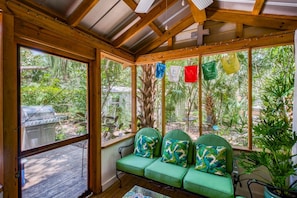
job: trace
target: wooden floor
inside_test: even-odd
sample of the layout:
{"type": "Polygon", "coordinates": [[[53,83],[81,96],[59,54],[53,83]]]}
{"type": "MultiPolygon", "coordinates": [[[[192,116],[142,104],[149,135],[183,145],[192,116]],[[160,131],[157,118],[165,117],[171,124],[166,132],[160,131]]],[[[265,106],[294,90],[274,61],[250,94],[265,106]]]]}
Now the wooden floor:
{"type": "Polygon", "coordinates": [[[145,188],[162,194],[173,198],[197,198],[202,197],[179,189],[173,189],[165,185],[164,185],[142,178],[128,174],[126,174],[121,178],[122,182],[122,188],[119,187],[119,181],[112,185],[112,186],[102,193],[98,195],[93,195],[92,198],[122,198],[125,194],[127,192],[135,185],[137,185],[145,188]]]}
{"type": "Polygon", "coordinates": [[[22,198],[76,198],[78,197],[87,190],[87,153],[85,147],[83,150],[82,144],[76,143],[71,145],[70,145],[29,157],[25,159],[24,167],[25,183],[22,189],[22,198]]]}

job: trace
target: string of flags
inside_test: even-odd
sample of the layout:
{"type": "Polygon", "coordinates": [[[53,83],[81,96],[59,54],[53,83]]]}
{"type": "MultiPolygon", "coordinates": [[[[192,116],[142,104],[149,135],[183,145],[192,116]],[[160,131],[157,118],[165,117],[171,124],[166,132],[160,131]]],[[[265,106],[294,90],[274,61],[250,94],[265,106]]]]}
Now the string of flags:
{"type": "MultiPolygon", "coordinates": [[[[229,53],[220,59],[223,69],[227,75],[237,73],[240,69],[240,64],[236,53],[229,53]]],[[[202,71],[204,80],[212,80],[216,78],[217,78],[218,74],[217,65],[218,61],[211,61],[202,64],[202,71]]],[[[186,83],[193,83],[197,82],[199,74],[199,66],[197,65],[190,65],[188,66],[184,66],[184,79],[186,83]]],[[[170,66],[167,70],[168,70],[167,75],[168,73],[168,80],[171,82],[178,82],[180,79],[180,75],[182,68],[182,66],[170,66]]],[[[163,78],[166,70],[166,66],[164,63],[157,63],[156,66],[156,78],[161,79],[163,78]]]]}

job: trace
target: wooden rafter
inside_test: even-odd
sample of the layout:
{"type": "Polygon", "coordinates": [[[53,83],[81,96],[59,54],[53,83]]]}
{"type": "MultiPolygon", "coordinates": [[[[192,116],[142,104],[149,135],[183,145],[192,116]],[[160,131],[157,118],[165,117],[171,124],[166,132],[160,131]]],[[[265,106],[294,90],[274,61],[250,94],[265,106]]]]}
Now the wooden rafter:
{"type": "Polygon", "coordinates": [[[182,20],[172,28],[164,33],[161,37],[156,39],[152,42],[142,48],[138,51],[137,50],[136,54],[144,54],[156,48],[168,40],[182,31],[194,23],[195,23],[195,21],[192,15],[190,14],[182,20]]]}
{"type": "Polygon", "coordinates": [[[10,1],[6,3],[6,4],[9,9],[13,12],[16,18],[19,18],[29,23],[35,22],[33,23],[36,25],[43,28],[40,29],[46,29],[63,37],[67,37],[71,38],[75,40],[79,43],[84,43],[84,45],[94,46],[99,49],[102,49],[105,53],[109,53],[115,55],[116,57],[120,57],[130,63],[134,61],[134,57],[130,54],[120,49],[116,49],[111,45],[85,33],[75,28],[71,28],[65,24],[59,23],[53,18],[51,18],[41,12],[32,9],[27,6],[15,1],[10,1]]]}
{"type": "MultiPolygon", "coordinates": [[[[21,2],[26,5],[30,7],[30,8],[34,8],[34,9],[39,11],[43,13],[44,14],[48,15],[52,17],[56,17],[54,18],[59,19],[62,21],[66,21],[66,17],[63,15],[51,9],[46,7],[41,4],[40,4],[33,0],[22,0],[21,2]]],[[[6,7],[6,6],[7,5],[3,6],[6,7]]]]}
{"type": "MultiPolygon", "coordinates": [[[[122,45],[137,33],[147,26],[149,24],[159,16],[166,10],[166,1],[164,0],[163,1],[153,8],[146,16],[141,19],[129,29],[125,32],[118,38],[113,42],[113,45],[118,48],[119,47],[122,45]]],[[[167,8],[168,8],[178,1],[179,0],[167,0],[167,8]]]]}
{"type": "Polygon", "coordinates": [[[205,20],[206,22],[206,14],[205,9],[201,10],[200,10],[196,7],[192,1],[193,0],[188,0],[188,3],[190,7],[192,14],[194,18],[195,22],[200,24],[204,22],[205,20]]]}
{"type": "Polygon", "coordinates": [[[207,15],[207,19],[210,20],[226,22],[239,23],[255,27],[270,28],[282,30],[287,30],[296,29],[297,27],[297,20],[296,18],[284,17],[278,16],[280,17],[269,15],[253,15],[249,12],[237,11],[224,10],[220,9],[216,10],[211,9],[207,9],[206,13],[207,15]]]}
{"type": "Polygon", "coordinates": [[[294,41],[294,30],[290,30],[292,31],[280,32],[269,35],[255,38],[242,39],[235,41],[231,41],[217,44],[188,48],[181,49],[171,50],[164,52],[159,52],[141,55],[136,58],[136,65],[147,64],[152,63],[160,61],[171,60],[194,57],[200,55],[214,54],[219,53],[223,53],[229,51],[234,51],[245,50],[249,48],[268,46],[275,45],[279,45],[292,44],[294,41]]]}
{"type": "MultiPolygon", "coordinates": [[[[149,25],[154,32],[157,33],[158,36],[160,36],[164,33],[158,28],[158,26],[152,22],[149,25]]],[[[137,6],[136,2],[133,0],[122,0],[133,10],[135,10],[137,6]]],[[[139,14],[137,13],[139,17],[143,18],[146,15],[142,14],[139,14]]]]}
{"type": "Polygon", "coordinates": [[[83,0],[82,2],[76,9],[69,17],[68,20],[68,24],[74,27],[75,26],[77,26],[81,20],[82,20],[84,16],[86,16],[89,11],[100,1],[98,0],[83,0]]]}
{"type": "Polygon", "coordinates": [[[254,3],[254,7],[252,13],[254,15],[259,15],[261,12],[264,6],[266,0],[256,0],[255,5],[254,3]]]}

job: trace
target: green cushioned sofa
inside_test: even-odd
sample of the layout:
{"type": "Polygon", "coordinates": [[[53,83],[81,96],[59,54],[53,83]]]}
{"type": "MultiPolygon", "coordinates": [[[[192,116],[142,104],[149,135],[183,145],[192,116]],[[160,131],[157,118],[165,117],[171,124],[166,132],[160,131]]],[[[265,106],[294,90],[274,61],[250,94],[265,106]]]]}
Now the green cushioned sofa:
{"type": "Polygon", "coordinates": [[[134,141],[134,147],[137,143],[137,139],[142,135],[144,135],[150,137],[156,137],[158,140],[156,147],[154,150],[154,157],[152,158],[147,158],[138,156],[133,153],[126,156],[116,161],[116,170],[117,168],[116,175],[119,180],[120,180],[120,184],[121,186],[121,181],[119,178],[118,171],[121,171],[139,176],[144,176],[144,169],[149,165],[160,157],[160,149],[162,142],[162,137],[160,133],[156,130],[152,128],[142,128],[136,133],[134,141]]]}
{"type": "MultiPolygon", "coordinates": [[[[196,168],[192,164],[188,171],[183,180],[183,188],[191,192],[199,194],[207,197],[211,197],[216,198],[216,197],[225,198],[230,198],[234,197],[234,190],[232,176],[231,176],[233,169],[233,151],[231,145],[223,138],[219,136],[212,134],[206,134],[199,137],[194,145],[201,144],[212,146],[224,146],[226,149],[226,174],[223,176],[218,175],[199,171],[194,169],[196,168]]],[[[193,151],[196,153],[196,150],[193,151]]]]}
{"type": "Polygon", "coordinates": [[[186,174],[188,170],[189,165],[192,164],[193,158],[193,144],[191,139],[190,136],[183,131],[178,129],[170,131],[164,136],[161,151],[162,156],[166,149],[165,146],[165,142],[170,139],[180,140],[184,140],[189,142],[188,152],[187,159],[187,164],[189,164],[185,167],[180,166],[172,163],[168,163],[162,162],[162,157],[161,157],[157,160],[145,168],[145,177],[171,186],[180,188],[182,187],[183,179],[186,174]]]}
{"type": "Polygon", "coordinates": [[[212,134],[201,135],[196,142],[192,142],[191,138],[188,134],[181,130],[174,130],[167,132],[163,138],[161,136],[159,132],[151,128],[143,128],[136,134],[134,142],[134,150],[135,148],[136,142],[140,135],[156,136],[159,141],[154,151],[154,158],[147,158],[134,155],[133,153],[121,158],[116,162],[117,172],[120,171],[133,174],[177,188],[181,188],[193,193],[212,198],[230,198],[234,197],[234,191],[232,179],[233,163],[233,153],[231,145],[222,137],[212,134]],[[209,146],[223,146],[225,148],[226,161],[225,165],[226,172],[223,176],[207,172],[200,171],[195,169],[196,159],[196,145],[201,144],[209,146]],[[188,152],[185,152],[181,149],[175,149],[177,148],[187,148],[188,152]]]}

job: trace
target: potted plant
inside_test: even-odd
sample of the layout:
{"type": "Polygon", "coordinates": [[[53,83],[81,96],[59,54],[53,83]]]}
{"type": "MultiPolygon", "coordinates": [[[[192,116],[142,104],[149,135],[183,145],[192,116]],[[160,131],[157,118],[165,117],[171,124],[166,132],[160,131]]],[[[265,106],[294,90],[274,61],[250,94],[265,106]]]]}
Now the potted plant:
{"type": "Polygon", "coordinates": [[[239,159],[239,164],[248,174],[252,173],[257,174],[258,167],[264,167],[271,179],[265,179],[265,178],[249,181],[264,185],[264,197],[297,197],[297,190],[294,189],[294,184],[290,186],[289,177],[292,175],[296,175],[295,170],[297,166],[293,161],[292,148],[297,140],[296,134],[292,132],[292,102],[294,82],[293,74],[288,77],[288,72],[284,71],[266,80],[262,87],[261,98],[263,104],[258,123],[253,126],[253,139],[260,151],[242,152],[239,159]]]}

